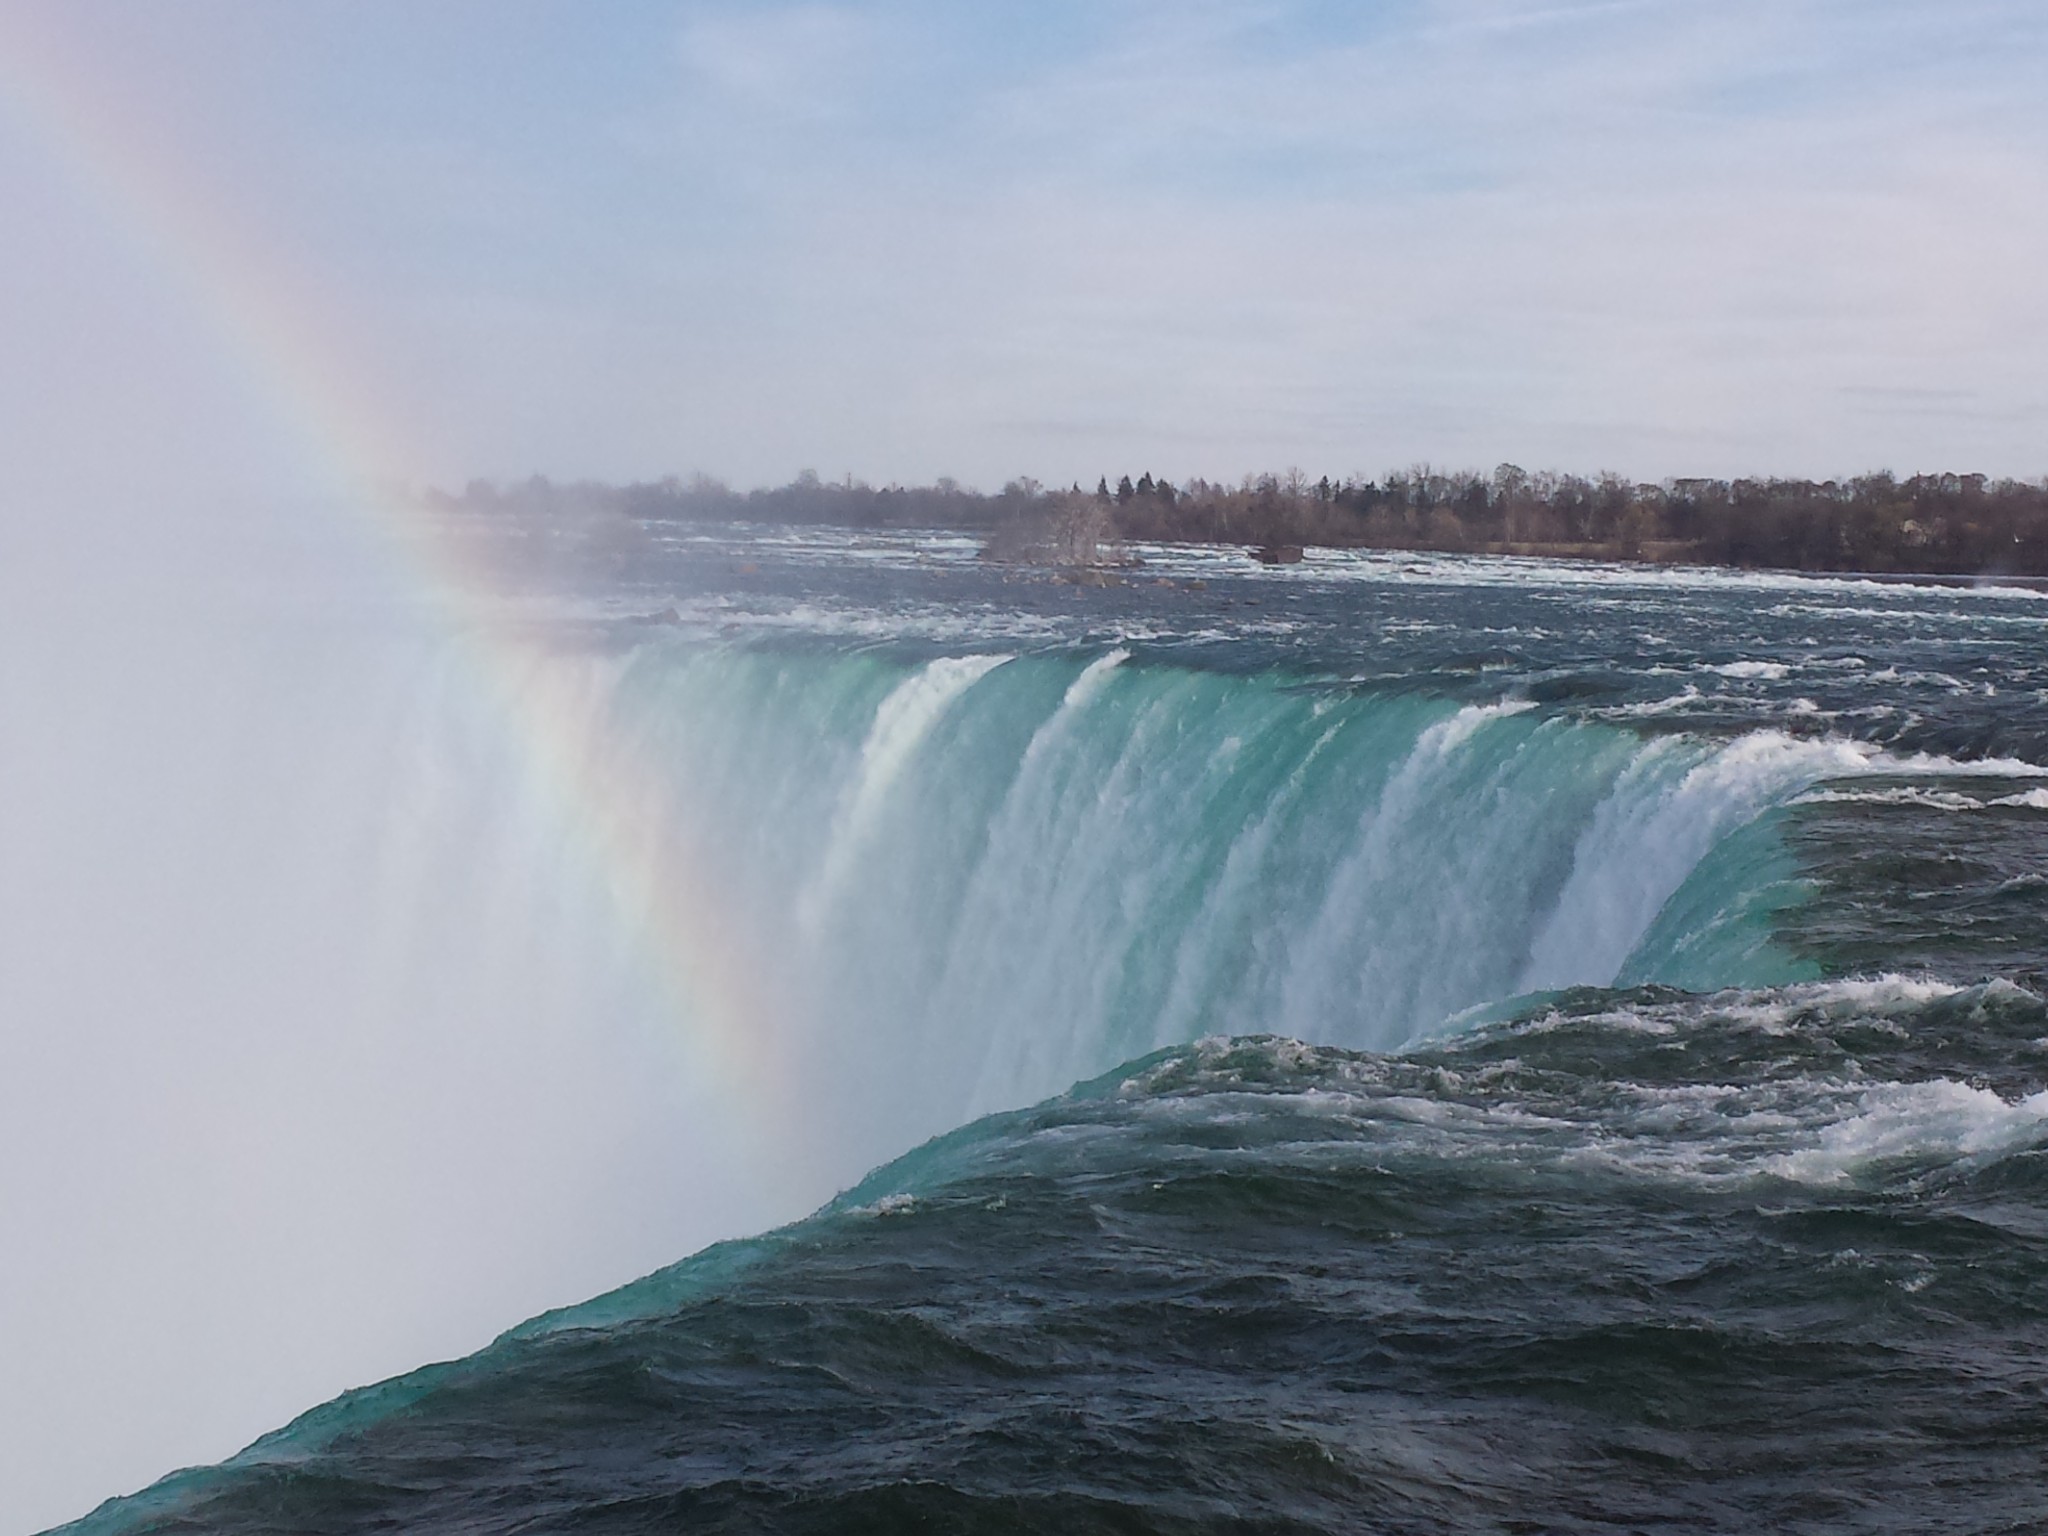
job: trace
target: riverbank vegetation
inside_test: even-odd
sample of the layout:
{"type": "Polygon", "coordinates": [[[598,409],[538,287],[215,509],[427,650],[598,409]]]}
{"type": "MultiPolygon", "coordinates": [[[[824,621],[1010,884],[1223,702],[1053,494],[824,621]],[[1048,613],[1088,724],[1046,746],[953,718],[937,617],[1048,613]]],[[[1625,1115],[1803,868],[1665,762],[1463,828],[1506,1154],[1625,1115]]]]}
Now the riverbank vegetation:
{"type": "Polygon", "coordinates": [[[1865,475],[1846,480],[1674,479],[1655,484],[1525,470],[1505,463],[1489,474],[1418,467],[1373,479],[1264,474],[1229,485],[1198,479],[1177,483],[1146,473],[1058,491],[1021,478],[988,495],[943,478],[931,486],[872,486],[853,479],[825,482],[809,472],[780,487],[738,492],[705,477],[618,486],[533,480],[502,486],[476,481],[460,494],[429,492],[429,507],[519,520],[580,521],[593,527],[734,520],[861,527],[942,527],[983,533],[990,558],[1074,566],[1113,564],[1130,541],[1234,544],[1283,560],[1312,545],[1536,555],[1837,572],[2048,576],[2048,481],[1995,480],[1981,474],[1865,475]]]}

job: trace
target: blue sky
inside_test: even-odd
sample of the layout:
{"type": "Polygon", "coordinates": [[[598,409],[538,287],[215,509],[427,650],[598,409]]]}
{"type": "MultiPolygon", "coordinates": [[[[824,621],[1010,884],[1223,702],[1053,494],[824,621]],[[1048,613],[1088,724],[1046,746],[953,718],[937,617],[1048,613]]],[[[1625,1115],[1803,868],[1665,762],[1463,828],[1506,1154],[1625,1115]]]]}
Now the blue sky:
{"type": "MultiPolygon", "coordinates": [[[[1085,478],[1126,468],[1218,476],[1276,465],[1368,474],[1413,461],[1619,469],[1637,475],[1959,467],[2047,472],[2048,342],[2048,12],[2031,0],[1531,3],[845,4],[222,3],[67,4],[27,10],[117,105],[123,131],[165,146],[317,294],[356,385],[423,430],[420,475],[639,475],[701,470],[751,484],[809,467],[879,479],[1085,478]]],[[[35,225],[82,314],[176,302],[93,252],[108,234],[15,144],[0,169],[51,211],[35,225]]],[[[178,363],[119,370],[120,349],[94,345],[66,365],[77,409],[54,423],[49,358],[36,359],[43,443],[81,444],[111,428],[105,371],[153,385],[166,366],[205,374],[203,333],[178,363]]],[[[158,435],[186,443],[233,435],[232,406],[195,379],[190,414],[158,435]]]]}

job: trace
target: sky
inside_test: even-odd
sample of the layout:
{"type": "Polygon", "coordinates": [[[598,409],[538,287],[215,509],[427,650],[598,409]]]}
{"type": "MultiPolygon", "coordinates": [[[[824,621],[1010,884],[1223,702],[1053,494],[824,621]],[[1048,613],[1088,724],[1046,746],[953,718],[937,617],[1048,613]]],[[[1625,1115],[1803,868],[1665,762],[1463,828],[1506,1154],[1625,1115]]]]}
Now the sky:
{"type": "Polygon", "coordinates": [[[198,269],[265,273],[327,383],[388,426],[379,472],[442,484],[534,474],[619,479],[706,472],[745,487],[815,470],[876,481],[1082,479],[1125,471],[1227,478],[1271,468],[1374,475],[1416,462],[1673,475],[1961,469],[2048,474],[2048,293],[2048,12],[2032,0],[1605,0],[1402,0],[1398,3],[679,4],[616,0],[603,8],[509,0],[122,3],[3,0],[0,40],[44,87],[44,107],[0,100],[0,198],[20,212],[0,259],[0,443],[24,487],[281,484],[302,452],[273,379],[250,378],[198,269]],[[153,215],[80,172],[51,116],[88,124],[106,158],[145,157],[153,215]]]}
{"type": "Polygon", "coordinates": [[[349,498],[365,483],[713,474],[743,488],[813,471],[882,483],[1304,472],[1375,476],[1419,462],[1667,476],[1954,470],[2048,476],[2048,9],[2035,0],[1403,0],[1399,3],[537,3],[533,0],[0,0],[0,1536],[47,1526],[188,1462],[216,1459],[339,1389],[477,1346],[511,1323],[805,1208],[833,1186],[784,1180],[667,1057],[665,1002],[616,968],[617,933],[562,929],[600,875],[561,827],[533,749],[419,614],[434,582],[393,559],[349,498]]]}

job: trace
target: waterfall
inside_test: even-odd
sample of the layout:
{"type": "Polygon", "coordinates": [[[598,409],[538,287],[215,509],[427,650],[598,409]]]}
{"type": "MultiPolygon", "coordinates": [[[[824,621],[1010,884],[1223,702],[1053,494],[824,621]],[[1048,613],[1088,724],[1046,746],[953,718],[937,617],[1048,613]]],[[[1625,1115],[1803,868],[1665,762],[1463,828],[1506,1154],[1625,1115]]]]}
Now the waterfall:
{"type": "MultiPolygon", "coordinates": [[[[1542,709],[1175,666],[1121,647],[990,654],[640,635],[623,647],[531,635],[452,641],[429,627],[331,616],[309,624],[76,631],[0,661],[11,722],[4,788],[9,1209],[56,1197],[96,1214],[8,1282],[7,1302],[61,1339],[133,1360],[125,1402],[180,1402],[181,1456],[218,1457],[307,1400],[480,1342],[520,1318],[624,1282],[706,1242],[797,1217],[891,1156],[981,1114],[1038,1100],[1160,1046],[1220,1033],[1280,1033],[1347,1047],[1394,1048],[1460,1012],[1536,986],[1666,979],[1697,987],[1782,980],[1765,893],[1788,887],[1771,808],[1864,760],[1850,749],[1777,736],[1654,736],[1542,709]],[[775,1006],[726,1016],[666,979],[667,950],[717,939],[719,963],[775,1006]],[[700,1036],[722,1028],[777,1069],[737,1093],[704,1072],[700,1036]],[[682,885],[718,932],[677,932],[635,896],[682,885]],[[149,1297],[129,1282],[146,1254],[149,1297]]],[[[37,1356],[24,1398],[95,1418],[113,1444],[129,1410],[74,1403],[73,1344],[37,1356]]]]}
{"type": "MultiPolygon", "coordinates": [[[[915,657],[871,651],[661,642],[640,648],[621,671],[590,673],[612,696],[609,728],[673,787],[677,839],[758,944],[748,962],[774,975],[800,1067],[802,1113],[832,1122],[850,1168],[988,1111],[1030,1102],[1156,1047],[1218,1033],[1277,1032],[1344,1047],[1393,1048],[1458,1012],[1532,989],[1662,978],[1638,946],[1711,849],[1819,779],[1864,765],[1852,749],[1765,733],[1725,740],[1653,735],[1509,703],[1466,706],[1408,691],[1358,691],[1134,661],[1127,652],[915,657]]],[[[1753,932],[1716,986],[1783,980],[1788,961],[1753,932]]],[[[1725,921],[1747,895],[1737,884],[1703,921],[1725,921]]],[[[1757,853],[1757,879],[1783,875],[1768,846],[1757,853]]]]}

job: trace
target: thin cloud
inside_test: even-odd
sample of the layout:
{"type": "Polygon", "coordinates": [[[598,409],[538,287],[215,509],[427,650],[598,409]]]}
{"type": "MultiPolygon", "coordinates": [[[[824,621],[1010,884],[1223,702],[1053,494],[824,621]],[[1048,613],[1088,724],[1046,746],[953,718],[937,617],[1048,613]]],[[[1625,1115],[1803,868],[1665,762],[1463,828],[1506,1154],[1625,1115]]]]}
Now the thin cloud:
{"type": "Polygon", "coordinates": [[[813,4],[755,10],[721,10],[696,13],[683,22],[675,47],[690,87],[710,87],[723,107],[744,106],[776,116],[816,120],[849,109],[855,102],[854,84],[869,60],[876,27],[868,16],[850,7],[813,4]]]}
{"type": "MultiPolygon", "coordinates": [[[[445,475],[717,473],[746,484],[826,461],[876,479],[1080,474],[1066,430],[1033,439],[1028,422],[1109,422],[1160,472],[1236,473],[1279,455],[1354,468],[1384,460],[1599,462],[1638,472],[1843,470],[1898,456],[2035,472],[2022,431],[1855,411],[1845,385],[1978,389],[1991,409],[2040,410],[2048,312],[2035,273],[2048,265],[2048,11],[2003,0],[1671,3],[1117,4],[964,9],[914,0],[646,10],[569,75],[520,56],[521,79],[472,81],[462,113],[427,109],[436,61],[422,58],[410,126],[364,142],[310,119],[296,127],[339,202],[304,230],[257,163],[242,177],[251,205],[304,245],[373,342],[394,410],[438,424],[445,475]],[[584,93],[555,106],[540,144],[476,110],[557,89],[584,93]]],[[[406,35],[402,10],[368,7],[366,24],[406,35]]]]}

